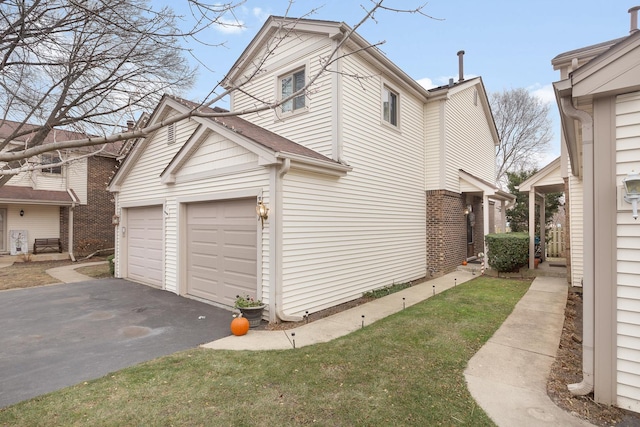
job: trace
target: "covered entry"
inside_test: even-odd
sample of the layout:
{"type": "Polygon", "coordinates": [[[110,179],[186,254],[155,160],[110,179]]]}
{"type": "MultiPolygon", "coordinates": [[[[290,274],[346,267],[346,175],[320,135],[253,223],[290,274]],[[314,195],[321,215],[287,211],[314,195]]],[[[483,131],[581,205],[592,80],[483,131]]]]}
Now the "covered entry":
{"type": "Polygon", "coordinates": [[[186,269],[187,283],[187,294],[210,301],[227,305],[233,305],[237,295],[249,295],[255,297],[257,290],[257,226],[255,208],[255,198],[189,203],[186,208],[187,265],[186,269]]]}

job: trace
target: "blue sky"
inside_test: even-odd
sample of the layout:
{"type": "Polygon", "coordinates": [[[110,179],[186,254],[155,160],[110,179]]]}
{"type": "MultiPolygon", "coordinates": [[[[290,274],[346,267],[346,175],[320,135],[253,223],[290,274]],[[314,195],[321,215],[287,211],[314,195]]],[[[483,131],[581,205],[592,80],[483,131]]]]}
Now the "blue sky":
{"type": "MultiPolygon", "coordinates": [[[[412,77],[427,86],[445,84],[449,78],[458,76],[458,59],[456,54],[460,49],[465,52],[465,76],[481,76],[488,92],[523,87],[545,100],[553,102],[552,82],[559,80],[559,73],[553,69],[549,61],[559,53],[628,35],[630,22],[628,9],[640,3],[640,0],[541,0],[533,1],[511,0],[431,0],[422,11],[440,20],[430,19],[420,15],[379,11],[375,21],[369,21],[359,30],[359,34],[372,43],[386,41],[380,48],[389,58],[412,77]]],[[[245,28],[210,29],[204,36],[210,42],[226,42],[224,47],[197,47],[195,54],[213,68],[213,72],[202,69],[195,87],[184,96],[193,100],[204,97],[214,82],[222,79],[228,70],[260,28],[269,15],[285,15],[289,2],[285,0],[248,0],[226,19],[240,21],[245,28]]],[[[308,18],[341,21],[353,26],[363,15],[362,5],[369,6],[369,0],[296,0],[287,15],[298,17],[316,9],[308,18]]],[[[555,137],[547,157],[541,161],[540,167],[559,154],[559,121],[556,107],[553,103],[551,108],[555,137]]],[[[425,1],[389,0],[384,5],[395,8],[415,8],[425,1]]],[[[178,13],[187,14],[189,10],[181,10],[183,2],[171,2],[178,13]]]]}

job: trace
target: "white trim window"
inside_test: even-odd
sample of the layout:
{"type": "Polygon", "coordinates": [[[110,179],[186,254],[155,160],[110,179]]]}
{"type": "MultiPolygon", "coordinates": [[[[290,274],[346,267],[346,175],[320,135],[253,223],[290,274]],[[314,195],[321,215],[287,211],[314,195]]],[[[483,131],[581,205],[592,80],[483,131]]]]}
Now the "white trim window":
{"type": "MultiPolygon", "coordinates": [[[[279,80],[280,99],[284,99],[290,96],[304,87],[306,83],[305,72],[305,68],[298,69],[288,74],[279,77],[278,82],[279,80]]],[[[284,113],[291,113],[305,109],[305,94],[303,93],[285,102],[281,106],[281,111],[284,113]]]]}
{"type": "Polygon", "coordinates": [[[62,174],[62,165],[58,164],[61,163],[61,158],[57,154],[49,153],[43,153],[40,160],[42,165],[57,164],[59,165],[40,169],[42,173],[57,174],[59,175],[62,174]]]}
{"type": "Polygon", "coordinates": [[[398,126],[399,110],[399,94],[388,87],[389,86],[384,85],[382,91],[382,117],[384,121],[391,125],[396,127],[398,126]]]}

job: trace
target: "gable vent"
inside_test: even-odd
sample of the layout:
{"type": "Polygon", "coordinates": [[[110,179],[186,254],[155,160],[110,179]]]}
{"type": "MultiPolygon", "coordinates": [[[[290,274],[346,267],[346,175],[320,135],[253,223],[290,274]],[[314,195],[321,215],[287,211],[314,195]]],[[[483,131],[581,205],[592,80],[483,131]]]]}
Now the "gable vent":
{"type": "Polygon", "coordinates": [[[167,140],[168,144],[171,144],[175,142],[176,141],[175,128],[175,123],[167,126],[167,140]]]}

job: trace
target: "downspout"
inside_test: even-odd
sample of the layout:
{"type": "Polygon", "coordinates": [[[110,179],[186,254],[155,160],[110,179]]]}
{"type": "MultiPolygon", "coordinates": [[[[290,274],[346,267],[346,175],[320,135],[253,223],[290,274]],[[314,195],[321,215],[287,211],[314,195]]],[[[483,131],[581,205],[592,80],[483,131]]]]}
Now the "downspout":
{"type": "Polygon", "coordinates": [[[288,315],[283,312],[282,269],[282,225],[283,221],[282,216],[282,208],[283,204],[282,193],[282,184],[283,178],[289,171],[291,167],[291,159],[285,158],[281,166],[277,171],[275,188],[273,190],[275,194],[274,197],[276,206],[275,221],[270,225],[274,226],[272,230],[273,234],[269,237],[271,242],[270,253],[275,260],[274,264],[275,278],[273,285],[275,293],[275,312],[278,319],[289,322],[296,322],[304,320],[302,316],[288,315]]]}
{"type": "Polygon", "coordinates": [[[594,347],[595,309],[594,258],[594,198],[593,194],[594,184],[593,158],[594,154],[593,143],[593,118],[587,112],[576,109],[573,105],[571,97],[561,97],[561,106],[564,113],[571,118],[580,121],[582,128],[583,162],[583,226],[584,240],[583,263],[584,267],[583,288],[583,377],[582,382],[568,385],[569,391],[574,395],[586,395],[592,392],[594,388],[593,382],[594,370],[594,347]]]}

